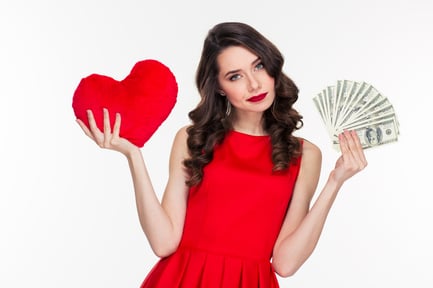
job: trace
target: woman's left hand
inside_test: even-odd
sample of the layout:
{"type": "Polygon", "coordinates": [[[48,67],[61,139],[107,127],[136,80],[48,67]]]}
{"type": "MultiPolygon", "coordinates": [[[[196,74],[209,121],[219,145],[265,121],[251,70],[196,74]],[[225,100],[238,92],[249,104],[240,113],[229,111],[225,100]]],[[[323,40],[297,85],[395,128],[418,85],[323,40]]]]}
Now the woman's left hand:
{"type": "Polygon", "coordinates": [[[368,164],[364,154],[364,152],[357,134],[354,130],[350,131],[346,130],[339,135],[340,149],[342,154],[337,161],[334,169],[331,175],[335,181],[341,184],[348,179],[365,168],[368,164]]]}

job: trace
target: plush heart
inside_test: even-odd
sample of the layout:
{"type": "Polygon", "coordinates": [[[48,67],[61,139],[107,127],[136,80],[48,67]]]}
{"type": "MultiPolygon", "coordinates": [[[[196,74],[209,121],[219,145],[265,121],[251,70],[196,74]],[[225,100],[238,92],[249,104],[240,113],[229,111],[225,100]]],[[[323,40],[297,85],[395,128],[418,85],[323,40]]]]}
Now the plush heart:
{"type": "Polygon", "coordinates": [[[103,130],[103,108],[107,108],[110,114],[110,119],[111,127],[113,127],[116,113],[120,113],[122,119],[121,123],[120,136],[127,139],[138,147],[142,147],[154,133],[168,116],[176,103],[178,88],[175,77],[168,67],[156,60],[148,59],[136,63],[127,77],[123,80],[119,81],[107,76],[96,74],[92,74],[82,79],[75,91],[73,97],[72,106],[76,117],[81,120],[89,127],[86,110],[90,109],[93,112],[98,128],[103,130]]]}

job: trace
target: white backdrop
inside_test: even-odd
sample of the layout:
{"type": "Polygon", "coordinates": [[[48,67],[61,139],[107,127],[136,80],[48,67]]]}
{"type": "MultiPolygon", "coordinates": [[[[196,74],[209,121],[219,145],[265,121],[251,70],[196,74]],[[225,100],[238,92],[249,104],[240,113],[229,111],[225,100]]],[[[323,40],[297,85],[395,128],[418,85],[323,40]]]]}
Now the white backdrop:
{"type": "Polygon", "coordinates": [[[338,155],[332,148],[328,136],[311,99],[319,90],[341,78],[370,82],[393,103],[400,121],[401,134],[398,142],[367,150],[368,168],[345,184],[329,216],[323,235],[315,252],[295,276],[281,280],[281,287],[371,287],[433,287],[432,264],[432,189],[429,181],[432,159],[431,108],[433,65],[433,2],[425,0],[240,1],[111,1],[104,0],[48,1],[0,1],[0,127],[0,287],[138,287],[157,259],[152,253],[138,223],[132,187],[126,160],[118,153],[100,149],[84,135],[75,121],[71,105],[72,95],[81,78],[93,73],[105,74],[121,81],[136,61],[149,58],[159,59],[173,70],[179,84],[178,102],[169,117],[142,150],[156,190],[161,195],[167,178],[168,156],[175,130],[188,123],[187,114],[197,103],[198,95],[194,86],[194,75],[205,33],[215,24],[222,21],[241,21],[251,24],[275,43],[286,56],[285,70],[300,87],[300,98],[295,107],[304,115],[305,126],[298,134],[316,143],[323,151],[323,173],[319,184],[323,184],[338,155]]]}

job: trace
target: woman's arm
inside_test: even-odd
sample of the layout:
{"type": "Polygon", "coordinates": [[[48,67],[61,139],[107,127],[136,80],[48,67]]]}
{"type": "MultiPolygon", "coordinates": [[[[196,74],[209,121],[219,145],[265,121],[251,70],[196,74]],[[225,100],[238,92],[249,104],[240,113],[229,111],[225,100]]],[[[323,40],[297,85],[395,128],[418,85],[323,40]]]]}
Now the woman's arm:
{"type": "Polygon", "coordinates": [[[168,256],[176,250],[180,241],[183,230],[186,208],[187,196],[188,188],[185,183],[186,179],[186,173],[183,167],[182,163],[185,157],[186,133],[183,128],[177,134],[174,141],[170,157],[169,170],[169,179],[162,200],[162,205],[158,200],[153,189],[148,173],[143,160],[141,152],[134,150],[131,154],[127,155],[134,186],[137,210],[142,228],[149,241],[150,245],[157,256],[162,257],[168,256]]]}
{"type": "Polygon", "coordinates": [[[301,167],[295,187],[293,197],[284,222],[274,248],[273,255],[273,265],[275,270],[280,276],[285,277],[293,275],[309,257],[315,248],[322,232],[327,216],[333,204],[338,192],[345,181],[366,167],[367,163],[356,132],[352,131],[346,131],[339,137],[342,154],[337,161],[335,168],[331,172],[325,185],[314,204],[310,210],[310,203],[316,189],[320,174],[321,160],[321,154],[319,149],[314,145],[304,140],[304,147],[301,167]]]}
{"type": "Polygon", "coordinates": [[[186,139],[186,131],[183,127],[176,135],[171,151],[169,167],[169,178],[161,204],[158,199],[154,190],[140,149],[124,138],[119,137],[120,125],[121,119],[119,114],[116,114],[116,119],[112,132],[109,122],[109,116],[108,111],[104,108],[104,130],[102,133],[97,127],[91,111],[88,112],[89,123],[90,129],[87,128],[83,122],[77,120],[86,135],[96,142],[100,147],[113,150],[118,151],[125,155],[128,161],[133,182],[135,194],[137,210],[141,226],[155,254],[160,257],[164,257],[174,252],[177,248],[181,238],[185,216],[188,189],[185,183],[187,175],[182,163],[187,156],[186,139]]]}

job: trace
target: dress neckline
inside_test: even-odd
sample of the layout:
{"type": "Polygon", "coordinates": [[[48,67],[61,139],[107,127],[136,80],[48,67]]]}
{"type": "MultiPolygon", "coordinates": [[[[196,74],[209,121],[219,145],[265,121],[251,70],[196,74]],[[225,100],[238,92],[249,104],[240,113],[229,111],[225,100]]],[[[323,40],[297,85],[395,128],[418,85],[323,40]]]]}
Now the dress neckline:
{"type": "Polygon", "coordinates": [[[228,133],[235,134],[242,136],[248,137],[265,138],[270,136],[268,135],[258,135],[250,134],[243,132],[235,130],[230,130],[230,132],[228,133]]]}

